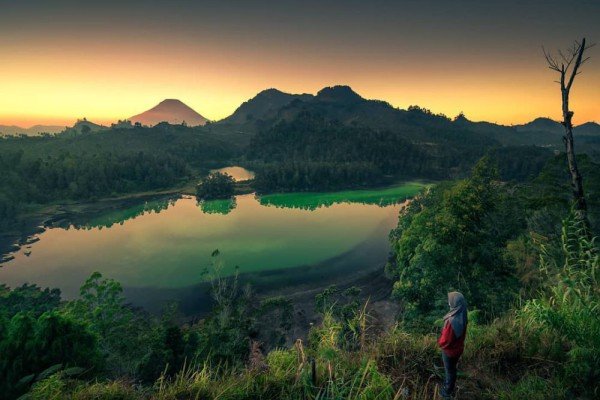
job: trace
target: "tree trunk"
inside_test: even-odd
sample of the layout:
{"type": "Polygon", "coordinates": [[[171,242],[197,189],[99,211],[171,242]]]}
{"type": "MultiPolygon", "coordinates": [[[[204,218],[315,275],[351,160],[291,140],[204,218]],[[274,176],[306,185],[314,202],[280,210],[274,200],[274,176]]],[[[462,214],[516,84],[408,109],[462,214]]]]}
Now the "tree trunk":
{"type": "Polygon", "coordinates": [[[586,41],[584,37],[580,43],[575,42],[575,45],[570,53],[570,58],[559,52],[564,62],[560,65],[549,53],[545,53],[550,68],[560,73],[560,83],[562,102],[562,111],[563,119],[562,124],[565,129],[565,133],[564,140],[571,182],[572,190],[575,202],[575,209],[583,220],[588,234],[590,233],[590,226],[587,213],[587,206],[584,193],[582,178],[577,165],[574,147],[573,129],[572,120],[574,113],[569,108],[569,97],[571,88],[575,78],[579,73],[579,67],[588,59],[583,59],[583,55],[586,49],[586,41]],[[572,70],[568,70],[572,64],[572,70]],[[569,76],[567,81],[567,73],[569,76]]]}
{"type": "Polygon", "coordinates": [[[569,171],[571,176],[571,184],[575,201],[575,208],[580,213],[587,227],[589,223],[587,216],[587,206],[584,194],[582,178],[577,165],[574,148],[573,131],[572,118],[574,113],[569,110],[569,90],[566,88],[562,88],[562,101],[563,121],[562,123],[565,129],[565,135],[563,138],[565,145],[569,171]]]}

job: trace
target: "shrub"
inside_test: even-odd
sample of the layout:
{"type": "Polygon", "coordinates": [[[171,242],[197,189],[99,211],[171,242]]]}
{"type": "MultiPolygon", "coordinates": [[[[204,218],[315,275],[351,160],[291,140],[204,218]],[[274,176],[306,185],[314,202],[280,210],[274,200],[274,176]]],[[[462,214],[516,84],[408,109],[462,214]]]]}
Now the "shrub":
{"type": "Polygon", "coordinates": [[[201,200],[227,199],[233,196],[234,192],[234,186],[235,182],[232,176],[225,173],[217,172],[211,173],[198,184],[196,192],[197,198],[201,200]]]}
{"type": "Polygon", "coordinates": [[[42,379],[51,372],[58,370],[63,366],[101,369],[102,363],[97,345],[96,337],[89,332],[85,326],[55,311],[43,313],[38,319],[29,313],[20,312],[9,321],[4,335],[0,340],[0,393],[9,398],[16,397],[26,391],[29,385],[36,380],[42,379]]]}

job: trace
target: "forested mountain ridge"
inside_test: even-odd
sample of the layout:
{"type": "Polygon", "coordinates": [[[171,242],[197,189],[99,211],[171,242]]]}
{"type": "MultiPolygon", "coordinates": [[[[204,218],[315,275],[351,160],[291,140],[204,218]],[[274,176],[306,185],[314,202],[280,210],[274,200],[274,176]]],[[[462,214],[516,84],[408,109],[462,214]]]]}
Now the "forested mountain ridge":
{"type": "Polygon", "coordinates": [[[229,116],[217,123],[241,124],[257,120],[272,118],[277,111],[291,102],[296,99],[309,99],[313,96],[309,94],[293,94],[285,93],[276,89],[273,88],[262,91],[252,98],[242,104],[229,116]]]}
{"type": "MultiPolygon", "coordinates": [[[[453,120],[442,114],[435,114],[425,108],[410,105],[406,110],[394,107],[385,101],[365,99],[345,84],[322,88],[316,95],[306,94],[290,94],[274,89],[267,89],[245,102],[229,116],[216,122],[216,124],[247,124],[251,122],[287,120],[294,118],[300,110],[318,111],[325,114],[327,118],[350,124],[355,123],[364,124],[374,128],[400,129],[404,124],[415,125],[446,127],[454,125],[471,129],[487,136],[493,136],[494,132],[502,132],[508,135],[518,132],[541,132],[554,135],[563,133],[563,126],[558,122],[542,116],[527,123],[508,126],[484,121],[472,122],[462,113],[453,120]],[[410,112],[412,111],[423,111],[421,115],[410,112]]],[[[585,122],[575,128],[576,133],[583,135],[600,135],[600,125],[594,122],[585,122]]]]}
{"type": "Polygon", "coordinates": [[[579,125],[574,128],[575,133],[579,135],[590,136],[600,136],[600,124],[599,124],[595,122],[586,122],[586,123],[579,125]]]}
{"type": "MultiPolygon", "coordinates": [[[[251,135],[245,157],[257,171],[256,186],[259,190],[322,190],[334,188],[362,186],[366,182],[383,183],[387,180],[412,178],[449,179],[465,176],[477,159],[490,152],[502,162],[501,174],[504,179],[524,179],[537,174],[552,153],[545,142],[540,142],[514,128],[488,123],[472,123],[463,114],[453,120],[416,106],[401,111],[382,101],[364,99],[348,86],[336,86],[322,89],[313,97],[293,100],[279,110],[274,118],[256,122],[256,133],[251,135]]],[[[535,133],[546,140],[547,133],[535,133]]]]}
{"type": "Polygon", "coordinates": [[[551,133],[561,133],[565,130],[560,123],[549,118],[545,117],[539,117],[527,123],[513,126],[517,131],[539,131],[551,133]]]}
{"type": "Polygon", "coordinates": [[[371,185],[384,182],[386,177],[397,179],[418,177],[423,178],[440,179],[458,175],[469,168],[483,154],[499,144],[491,140],[476,136],[470,132],[452,129],[452,131],[435,128],[424,130],[407,126],[404,131],[377,129],[356,124],[348,125],[335,120],[329,120],[321,113],[302,110],[290,121],[281,120],[270,128],[259,131],[252,139],[245,154],[248,160],[255,163],[257,188],[263,190],[317,190],[371,185]]]}
{"type": "MultiPolygon", "coordinates": [[[[320,116],[325,120],[345,125],[392,132],[417,145],[426,145],[430,147],[454,143],[458,146],[477,144],[484,146],[538,146],[556,150],[562,150],[563,127],[559,123],[548,118],[537,118],[526,124],[507,126],[484,121],[478,122],[471,121],[462,113],[453,119],[441,114],[434,114],[430,110],[412,105],[405,110],[394,107],[385,101],[365,99],[348,86],[339,85],[324,88],[315,95],[306,94],[298,95],[284,93],[275,89],[266,90],[244,103],[230,116],[213,124],[210,128],[214,133],[230,135],[237,143],[250,143],[251,137],[269,130],[281,122],[291,122],[301,114],[309,113],[320,116]]],[[[600,152],[600,125],[589,121],[575,128],[575,134],[582,137],[582,151],[592,154],[600,152]]]]}
{"type": "Polygon", "coordinates": [[[413,125],[420,123],[430,126],[447,126],[448,119],[442,116],[433,114],[427,111],[428,116],[420,119],[408,110],[403,110],[392,107],[389,103],[382,101],[365,99],[355,92],[348,86],[339,85],[324,88],[315,95],[290,95],[271,89],[260,94],[246,102],[231,116],[217,122],[216,124],[229,123],[240,123],[240,118],[245,109],[261,109],[259,113],[253,114],[252,120],[256,123],[258,128],[283,120],[289,121],[293,119],[302,111],[318,112],[328,119],[336,120],[345,124],[358,124],[380,129],[400,129],[404,124],[413,125]],[[269,107],[264,106],[264,96],[276,97],[282,101],[271,103],[269,107]]]}

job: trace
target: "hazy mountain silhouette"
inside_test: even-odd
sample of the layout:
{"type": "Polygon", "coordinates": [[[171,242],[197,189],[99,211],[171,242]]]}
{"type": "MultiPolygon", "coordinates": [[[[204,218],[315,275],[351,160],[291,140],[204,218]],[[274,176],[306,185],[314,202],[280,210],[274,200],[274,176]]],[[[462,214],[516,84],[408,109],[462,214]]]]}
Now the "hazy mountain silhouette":
{"type": "Polygon", "coordinates": [[[29,128],[24,128],[17,126],[13,125],[9,126],[5,125],[0,125],[0,134],[7,135],[19,135],[23,134],[29,136],[37,135],[43,133],[57,133],[62,131],[66,128],[64,126],[44,125],[35,125],[29,128]]]}
{"type": "Polygon", "coordinates": [[[189,126],[206,125],[207,119],[179,100],[175,99],[165,99],[156,106],[151,109],[139,114],[133,116],[128,119],[134,123],[138,122],[144,125],[153,126],[161,122],[167,122],[171,124],[180,124],[184,122],[189,126]]]}

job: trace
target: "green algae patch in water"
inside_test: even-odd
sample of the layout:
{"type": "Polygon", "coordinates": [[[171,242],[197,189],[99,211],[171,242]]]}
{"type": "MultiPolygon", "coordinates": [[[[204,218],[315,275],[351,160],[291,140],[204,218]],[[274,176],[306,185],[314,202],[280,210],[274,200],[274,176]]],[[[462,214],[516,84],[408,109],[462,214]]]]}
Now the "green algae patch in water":
{"type": "Polygon", "coordinates": [[[424,188],[431,185],[419,182],[410,182],[382,189],[352,190],[335,192],[311,192],[279,193],[260,196],[260,204],[286,208],[297,208],[309,210],[314,210],[321,207],[330,207],[331,205],[345,203],[354,203],[387,206],[401,203],[413,197],[417,194],[424,188]]]}

